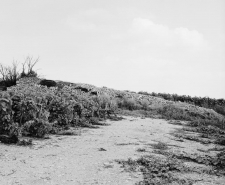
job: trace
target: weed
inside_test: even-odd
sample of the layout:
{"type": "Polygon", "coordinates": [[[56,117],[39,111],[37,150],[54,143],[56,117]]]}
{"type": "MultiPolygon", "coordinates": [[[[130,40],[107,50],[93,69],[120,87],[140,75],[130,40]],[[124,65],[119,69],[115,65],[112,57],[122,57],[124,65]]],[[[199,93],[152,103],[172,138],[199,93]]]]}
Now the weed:
{"type": "Polygon", "coordinates": [[[32,140],[33,139],[21,139],[23,140],[19,140],[17,144],[17,145],[22,146],[29,146],[33,145],[32,140]]]}
{"type": "Polygon", "coordinates": [[[146,152],[146,149],[144,148],[139,148],[138,147],[137,152],[146,152]]]}
{"type": "Polygon", "coordinates": [[[151,145],[154,149],[163,150],[167,150],[168,149],[168,145],[167,144],[162,142],[159,142],[155,144],[148,144],[151,145]]]}
{"type": "Polygon", "coordinates": [[[79,135],[76,131],[70,130],[63,130],[61,131],[60,131],[56,134],[59,135],[79,135]]]}
{"type": "Polygon", "coordinates": [[[170,158],[165,159],[151,155],[146,155],[148,156],[143,156],[139,158],[136,160],[134,160],[130,158],[129,159],[125,161],[121,160],[117,161],[118,163],[122,165],[123,168],[128,171],[141,171],[143,174],[144,178],[145,179],[137,184],[142,185],[147,185],[151,184],[152,185],[169,184],[175,182],[179,184],[191,184],[192,181],[187,179],[180,179],[176,177],[175,177],[174,173],[176,172],[180,172],[180,173],[189,171],[189,169],[183,165],[180,161],[176,159],[170,158]]]}

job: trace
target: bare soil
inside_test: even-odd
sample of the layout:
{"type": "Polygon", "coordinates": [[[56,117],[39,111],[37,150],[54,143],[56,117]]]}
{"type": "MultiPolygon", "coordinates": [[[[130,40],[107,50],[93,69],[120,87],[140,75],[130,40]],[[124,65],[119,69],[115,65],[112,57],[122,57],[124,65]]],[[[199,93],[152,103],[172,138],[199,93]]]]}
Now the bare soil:
{"type": "MultiPolygon", "coordinates": [[[[204,144],[189,140],[179,140],[170,133],[177,133],[182,126],[180,125],[169,124],[168,121],[162,119],[140,118],[131,117],[126,116],[124,120],[118,121],[107,121],[108,126],[101,126],[97,129],[82,129],[77,131],[78,135],[67,136],[63,135],[50,135],[50,139],[34,139],[33,146],[27,147],[11,145],[7,145],[0,143],[0,185],[43,185],[47,184],[56,185],[75,185],[96,184],[119,185],[131,185],[137,183],[143,179],[142,173],[138,172],[129,172],[124,170],[116,160],[126,160],[129,158],[136,159],[143,155],[152,153],[154,150],[154,144],[161,142],[166,143],[172,152],[176,152],[199,153],[197,154],[207,153],[207,155],[216,155],[215,151],[208,150],[215,147],[213,144],[204,144]]],[[[206,174],[196,174],[181,174],[184,176],[196,180],[196,184],[225,184],[225,177],[206,174]]],[[[202,164],[200,165],[192,162],[185,162],[185,164],[203,168],[210,168],[202,164]]]]}

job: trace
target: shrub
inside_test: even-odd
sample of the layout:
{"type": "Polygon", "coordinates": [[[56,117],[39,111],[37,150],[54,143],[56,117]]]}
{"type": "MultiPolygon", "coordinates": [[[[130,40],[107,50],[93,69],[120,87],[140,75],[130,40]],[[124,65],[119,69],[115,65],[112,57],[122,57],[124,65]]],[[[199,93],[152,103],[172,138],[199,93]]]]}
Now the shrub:
{"type": "Polygon", "coordinates": [[[140,101],[142,102],[140,102],[142,106],[143,111],[144,110],[148,110],[149,102],[148,100],[144,99],[142,100],[140,101]]]}
{"type": "Polygon", "coordinates": [[[214,110],[220,114],[224,115],[225,117],[225,106],[216,105],[214,108],[214,110]]]}
{"type": "Polygon", "coordinates": [[[110,98],[111,97],[106,94],[102,94],[104,95],[94,96],[93,96],[91,100],[92,100],[92,106],[91,110],[92,112],[92,116],[101,117],[106,118],[106,116],[110,116],[110,114],[114,114],[118,107],[117,101],[110,98]]]}
{"type": "Polygon", "coordinates": [[[217,168],[223,169],[224,171],[225,167],[225,150],[223,151],[218,153],[216,157],[217,164],[217,168]]]}
{"type": "Polygon", "coordinates": [[[190,121],[194,118],[191,115],[181,108],[178,107],[174,105],[166,105],[162,107],[159,107],[157,111],[158,111],[158,113],[162,114],[163,117],[167,119],[184,120],[190,121]]]}
{"type": "Polygon", "coordinates": [[[122,102],[120,102],[120,107],[123,108],[130,110],[134,110],[140,108],[137,104],[134,99],[130,98],[124,98],[122,102]]]}
{"type": "Polygon", "coordinates": [[[12,101],[10,99],[2,98],[0,100],[0,134],[10,134],[11,132],[12,126],[14,130],[13,123],[13,114],[11,106],[12,108],[12,101]]]}
{"type": "Polygon", "coordinates": [[[64,99],[57,97],[54,98],[56,99],[53,99],[49,105],[49,106],[48,110],[50,114],[49,119],[50,122],[55,122],[60,126],[67,125],[72,121],[73,117],[73,107],[70,103],[65,101],[64,99]]]}
{"type": "Polygon", "coordinates": [[[51,128],[51,125],[46,121],[42,119],[36,119],[28,121],[22,126],[24,135],[26,135],[36,137],[42,138],[43,137],[50,132],[51,128]]]}

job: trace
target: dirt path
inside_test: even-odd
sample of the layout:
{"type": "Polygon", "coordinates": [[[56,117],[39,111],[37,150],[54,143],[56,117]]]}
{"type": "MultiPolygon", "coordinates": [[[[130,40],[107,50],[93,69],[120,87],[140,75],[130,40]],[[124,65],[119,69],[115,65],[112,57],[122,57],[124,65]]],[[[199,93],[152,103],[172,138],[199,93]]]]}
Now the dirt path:
{"type": "Polygon", "coordinates": [[[136,150],[145,148],[148,152],[152,150],[149,144],[158,142],[159,141],[174,145],[174,149],[179,148],[191,152],[195,152],[199,149],[205,150],[211,147],[189,141],[185,143],[173,140],[170,133],[181,126],[169,124],[165,120],[145,118],[147,119],[127,117],[125,120],[110,122],[110,126],[102,126],[98,129],[83,129],[81,135],[77,136],[51,136],[51,139],[43,140],[34,140],[34,146],[30,147],[23,147],[10,145],[8,146],[0,143],[0,184],[3,185],[40,185],[44,184],[61,185],[97,184],[118,185],[130,185],[134,184],[142,179],[141,173],[131,173],[125,172],[115,160],[120,159],[137,158],[144,154],[136,150]]]}

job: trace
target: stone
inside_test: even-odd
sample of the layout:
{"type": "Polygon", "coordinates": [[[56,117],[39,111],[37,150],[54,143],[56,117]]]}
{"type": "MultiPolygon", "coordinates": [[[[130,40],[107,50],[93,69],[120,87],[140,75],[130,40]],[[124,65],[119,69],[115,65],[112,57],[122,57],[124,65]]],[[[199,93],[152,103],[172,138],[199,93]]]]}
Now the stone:
{"type": "Polygon", "coordinates": [[[53,87],[57,86],[57,83],[55,81],[51,80],[43,79],[45,80],[41,80],[40,82],[40,86],[41,85],[49,87],[53,87]]]}
{"type": "Polygon", "coordinates": [[[79,86],[74,89],[78,89],[86,93],[90,91],[89,89],[84,87],[79,86]]]}

